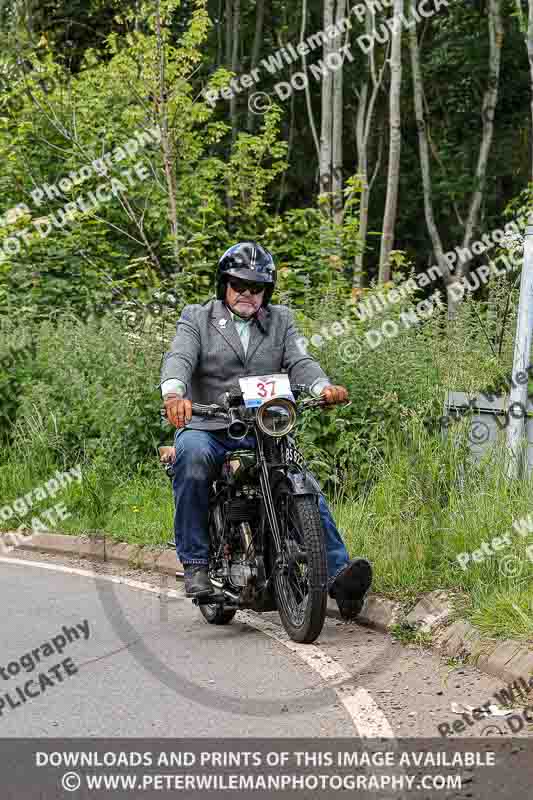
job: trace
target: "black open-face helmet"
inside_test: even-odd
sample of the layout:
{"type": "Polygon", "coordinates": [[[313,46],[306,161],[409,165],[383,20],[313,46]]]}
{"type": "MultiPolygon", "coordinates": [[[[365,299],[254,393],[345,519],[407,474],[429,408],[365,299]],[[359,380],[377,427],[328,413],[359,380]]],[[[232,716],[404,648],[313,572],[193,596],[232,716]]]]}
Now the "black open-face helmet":
{"type": "Polygon", "coordinates": [[[233,277],[253,283],[265,283],[262,306],[266,307],[270,301],[276,284],[276,267],[272,256],[270,252],[255,242],[241,242],[232,246],[223,254],[218,263],[217,274],[217,298],[221,300],[225,299],[226,283],[229,277],[233,277]]]}

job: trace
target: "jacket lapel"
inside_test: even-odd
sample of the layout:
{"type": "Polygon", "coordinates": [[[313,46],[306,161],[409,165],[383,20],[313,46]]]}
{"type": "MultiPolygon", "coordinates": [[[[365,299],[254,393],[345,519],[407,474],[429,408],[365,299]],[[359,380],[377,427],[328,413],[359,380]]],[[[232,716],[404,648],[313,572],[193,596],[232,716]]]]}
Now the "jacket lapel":
{"type": "Polygon", "coordinates": [[[265,309],[261,308],[257,314],[256,319],[251,326],[250,337],[246,357],[246,363],[250,362],[256,351],[260,345],[267,337],[269,332],[270,314],[265,309]]]}
{"type": "Polygon", "coordinates": [[[213,326],[235,352],[244,365],[246,359],[243,346],[229,311],[222,301],[217,300],[214,304],[210,319],[210,322],[213,326]]]}

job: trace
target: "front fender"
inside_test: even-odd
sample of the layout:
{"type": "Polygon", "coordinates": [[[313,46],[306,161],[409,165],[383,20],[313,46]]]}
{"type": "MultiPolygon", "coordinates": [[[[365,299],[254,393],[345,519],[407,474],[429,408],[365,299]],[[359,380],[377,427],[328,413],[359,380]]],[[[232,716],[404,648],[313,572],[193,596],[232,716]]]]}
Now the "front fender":
{"type": "Polygon", "coordinates": [[[287,494],[305,496],[314,496],[318,497],[321,493],[320,487],[314,476],[308,470],[292,470],[288,471],[276,470],[272,480],[272,491],[274,499],[283,494],[287,494]]]}

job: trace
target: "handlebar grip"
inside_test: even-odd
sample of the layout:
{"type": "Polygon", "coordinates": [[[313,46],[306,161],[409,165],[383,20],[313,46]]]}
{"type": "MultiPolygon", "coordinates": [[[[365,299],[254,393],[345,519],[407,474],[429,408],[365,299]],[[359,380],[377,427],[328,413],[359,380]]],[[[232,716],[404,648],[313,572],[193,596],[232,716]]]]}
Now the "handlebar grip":
{"type": "MultiPolygon", "coordinates": [[[[216,405],[208,405],[193,403],[192,406],[192,413],[199,416],[218,417],[228,418],[227,415],[221,407],[216,405]]],[[[160,415],[162,419],[167,419],[166,409],[164,406],[160,408],[160,415]]]]}
{"type": "Polygon", "coordinates": [[[224,409],[219,406],[214,404],[210,405],[201,404],[197,403],[192,403],[192,413],[201,416],[221,416],[225,417],[226,415],[224,409]]]}

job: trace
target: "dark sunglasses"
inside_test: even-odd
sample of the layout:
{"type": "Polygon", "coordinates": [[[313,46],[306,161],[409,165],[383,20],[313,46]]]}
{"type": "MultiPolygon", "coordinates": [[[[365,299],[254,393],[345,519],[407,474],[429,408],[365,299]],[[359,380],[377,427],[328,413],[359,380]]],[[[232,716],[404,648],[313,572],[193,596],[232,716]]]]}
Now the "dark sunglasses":
{"type": "Polygon", "coordinates": [[[256,295],[264,291],[265,286],[262,284],[244,282],[237,280],[233,279],[229,279],[229,284],[233,290],[239,293],[243,293],[248,289],[252,295],[256,295]]]}

